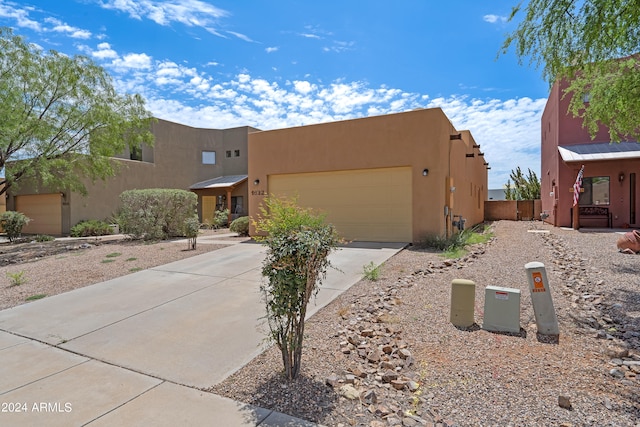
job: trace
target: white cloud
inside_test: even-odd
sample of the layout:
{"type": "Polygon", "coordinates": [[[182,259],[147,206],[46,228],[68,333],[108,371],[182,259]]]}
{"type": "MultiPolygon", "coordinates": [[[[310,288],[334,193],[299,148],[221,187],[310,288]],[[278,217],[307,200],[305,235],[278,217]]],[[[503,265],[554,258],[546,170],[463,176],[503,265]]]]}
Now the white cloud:
{"type": "Polygon", "coordinates": [[[60,33],[75,39],[90,39],[92,35],[91,31],[72,26],[56,18],[50,17],[45,17],[42,22],[35,20],[30,17],[31,14],[40,14],[43,12],[33,7],[27,6],[18,7],[15,3],[4,3],[0,1],[0,18],[8,18],[14,20],[16,27],[28,29],[40,33],[49,32],[60,33]]]}
{"type": "Polygon", "coordinates": [[[82,29],[68,25],[57,19],[49,17],[50,18],[45,18],[45,22],[52,25],[52,27],[49,31],[57,32],[67,34],[72,38],[81,39],[87,39],[91,38],[92,34],[90,31],[82,29]]]}
{"type": "Polygon", "coordinates": [[[275,52],[279,50],[279,47],[268,47],[264,50],[268,53],[270,53],[275,52]]]}
{"type": "Polygon", "coordinates": [[[243,34],[231,31],[227,31],[227,33],[231,34],[240,39],[249,42],[255,42],[251,38],[243,34]]]}
{"type": "Polygon", "coordinates": [[[334,41],[332,45],[323,47],[323,51],[328,52],[333,52],[340,53],[346,51],[350,51],[354,49],[355,43],[355,42],[334,41]]]}
{"type": "Polygon", "coordinates": [[[300,33],[299,35],[302,37],[307,38],[320,39],[323,38],[318,35],[309,33],[300,33]]]}
{"type": "Polygon", "coordinates": [[[546,103],[546,99],[539,99],[533,100],[529,98],[511,99],[504,100],[496,99],[479,100],[462,97],[451,97],[447,98],[436,98],[428,103],[427,107],[441,107],[458,130],[469,129],[485,155],[485,159],[490,163],[489,188],[500,188],[508,181],[511,170],[519,166],[525,171],[530,168],[540,177],[540,123],[542,112],[546,103]]]}
{"type": "Polygon", "coordinates": [[[143,53],[139,54],[135,53],[131,53],[125,55],[120,58],[116,58],[111,65],[116,68],[122,70],[128,70],[132,69],[145,70],[151,68],[151,57],[143,53]]]}
{"type": "Polygon", "coordinates": [[[98,49],[93,51],[89,47],[84,47],[81,49],[88,53],[93,57],[100,60],[113,59],[118,58],[118,55],[116,51],[112,49],[109,43],[104,42],[97,45],[98,49]]]}
{"type": "Polygon", "coordinates": [[[489,188],[500,188],[507,180],[512,169],[519,166],[525,171],[530,168],[540,175],[540,120],[546,99],[524,99],[472,98],[461,96],[442,97],[433,99],[427,94],[407,92],[386,86],[372,87],[364,82],[335,81],[326,83],[307,77],[303,80],[286,81],[282,84],[253,76],[247,71],[223,79],[209,75],[201,69],[191,68],[166,60],[156,60],[143,53],[118,55],[108,43],[100,43],[92,56],[102,61],[114,76],[119,91],[140,93],[147,101],[148,108],[158,117],[196,127],[225,128],[248,125],[261,129],[274,129],[406,111],[418,108],[442,108],[457,130],[470,130],[491,166],[489,173],[489,188]]]}
{"type": "Polygon", "coordinates": [[[34,20],[29,18],[29,13],[34,9],[28,7],[18,8],[14,7],[10,4],[0,4],[0,17],[14,19],[17,27],[29,29],[38,32],[44,31],[40,23],[34,20]]]}
{"type": "Polygon", "coordinates": [[[294,81],[293,84],[296,91],[297,92],[301,94],[306,95],[316,89],[316,86],[311,84],[307,81],[294,81]]]}
{"type": "Polygon", "coordinates": [[[491,23],[504,23],[508,21],[508,18],[505,16],[501,16],[492,14],[488,14],[483,16],[483,20],[486,22],[491,23]]]}
{"type": "MultiPolygon", "coordinates": [[[[217,29],[219,19],[230,16],[229,12],[214,6],[206,2],[198,0],[168,0],[164,1],[154,0],[104,0],[98,4],[105,9],[116,10],[129,14],[130,17],[140,20],[144,18],[151,20],[162,26],[167,26],[174,22],[180,23],[189,27],[199,27],[204,29],[213,34],[221,36],[217,29]]],[[[232,33],[238,37],[247,37],[237,33],[232,33]]]]}

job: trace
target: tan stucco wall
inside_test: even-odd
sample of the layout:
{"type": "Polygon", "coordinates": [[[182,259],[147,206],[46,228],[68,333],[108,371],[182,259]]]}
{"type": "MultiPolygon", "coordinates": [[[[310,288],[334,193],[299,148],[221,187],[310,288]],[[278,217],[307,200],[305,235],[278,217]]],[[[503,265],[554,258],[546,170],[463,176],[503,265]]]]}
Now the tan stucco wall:
{"type": "Polygon", "coordinates": [[[450,140],[450,135],[459,134],[440,108],[434,108],[374,117],[284,129],[249,133],[248,165],[249,175],[249,215],[257,219],[261,202],[269,191],[268,184],[268,175],[397,167],[407,166],[411,168],[413,209],[412,216],[414,242],[419,241],[426,233],[445,234],[445,206],[451,206],[454,214],[460,214],[467,218],[467,226],[483,221],[487,184],[487,172],[483,157],[477,156],[468,159],[465,154],[474,152],[473,141],[470,132],[462,132],[462,140],[450,140]],[[423,169],[428,169],[428,176],[423,176],[423,169]],[[456,191],[450,192],[450,186],[456,186],[456,191]]]}
{"type": "MultiPolygon", "coordinates": [[[[250,127],[242,127],[224,130],[195,128],[163,120],[158,120],[151,125],[155,140],[153,147],[142,147],[142,161],[129,160],[128,150],[113,161],[120,165],[115,176],[92,183],[88,179],[85,183],[89,195],[85,197],[77,193],[70,193],[64,190],[39,188],[32,183],[22,183],[18,191],[11,192],[12,197],[19,194],[34,194],[60,191],[65,193],[62,208],[62,235],[68,234],[71,227],[83,220],[93,219],[108,220],[120,207],[119,196],[124,190],[154,188],[163,188],[188,190],[192,184],[225,175],[241,175],[247,173],[247,140],[248,132],[257,130],[250,127]],[[202,165],[202,151],[216,151],[216,165],[202,165]],[[240,150],[240,156],[228,158],[224,155],[227,150],[240,150]]],[[[246,184],[235,190],[233,195],[242,195],[248,200],[246,184]]],[[[13,207],[10,196],[8,209],[13,207]]]]}

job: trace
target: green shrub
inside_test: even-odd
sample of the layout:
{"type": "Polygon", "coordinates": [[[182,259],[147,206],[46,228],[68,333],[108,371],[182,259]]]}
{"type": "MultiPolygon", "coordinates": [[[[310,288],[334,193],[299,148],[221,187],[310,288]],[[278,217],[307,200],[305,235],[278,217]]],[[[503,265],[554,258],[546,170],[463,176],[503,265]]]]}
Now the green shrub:
{"type": "Polygon", "coordinates": [[[71,228],[70,233],[71,237],[80,237],[99,236],[112,234],[112,230],[111,225],[103,221],[95,220],[88,220],[86,221],[82,221],[77,224],[71,228]]]}
{"type": "Polygon", "coordinates": [[[195,214],[197,206],[197,195],[191,191],[168,189],[146,189],[144,190],[131,190],[123,192],[120,196],[122,207],[118,216],[118,222],[122,232],[129,235],[135,239],[157,240],[184,235],[184,221],[195,214]]]}
{"type": "Polygon", "coordinates": [[[43,242],[52,241],[56,239],[52,236],[48,235],[39,235],[41,234],[37,235],[33,238],[36,242],[43,242]]]}
{"type": "Polygon", "coordinates": [[[379,279],[380,273],[380,266],[375,265],[374,262],[370,262],[370,263],[364,266],[363,265],[363,269],[364,277],[367,279],[371,281],[376,281],[379,279]]]}
{"type": "Polygon", "coordinates": [[[228,223],[229,214],[229,210],[227,209],[223,209],[225,210],[216,210],[214,213],[213,222],[210,226],[214,229],[218,229],[223,227],[227,225],[228,223]]]}
{"type": "Polygon", "coordinates": [[[249,216],[244,216],[236,219],[231,223],[230,227],[230,231],[237,233],[241,236],[249,236],[249,216]]]}
{"type": "Polygon", "coordinates": [[[269,338],[275,342],[281,352],[285,374],[288,379],[295,379],[300,371],[306,311],[310,298],[316,294],[330,264],[328,256],[338,243],[338,237],[333,227],[325,223],[324,217],[298,206],[295,201],[266,197],[264,206],[260,208],[261,216],[256,223],[256,230],[268,233],[262,240],[267,247],[267,251],[261,273],[267,280],[261,286],[266,308],[266,317],[270,333],[269,338]]]}
{"type": "Polygon", "coordinates": [[[13,273],[9,272],[6,272],[6,276],[9,281],[10,281],[10,287],[19,286],[26,282],[27,280],[25,276],[25,272],[24,271],[21,271],[13,273]]]}
{"type": "Polygon", "coordinates": [[[200,225],[199,219],[197,215],[195,215],[184,220],[183,231],[184,236],[188,238],[188,249],[192,250],[196,250],[196,245],[197,237],[199,233],[200,225]]]}
{"type": "Polygon", "coordinates": [[[21,212],[13,211],[7,211],[0,214],[0,224],[5,232],[10,242],[14,241],[21,236],[22,230],[24,226],[28,224],[32,220],[21,212]]]}
{"type": "Polygon", "coordinates": [[[459,233],[453,233],[451,236],[447,237],[441,235],[431,234],[424,237],[418,244],[419,247],[426,248],[434,249],[440,251],[448,251],[463,247],[464,247],[465,243],[466,234],[464,231],[459,233]]]}
{"type": "Polygon", "coordinates": [[[486,243],[493,237],[490,227],[482,224],[480,224],[470,229],[466,229],[460,232],[452,234],[449,238],[438,235],[428,235],[417,245],[418,247],[435,249],[443,252],[443,255],[449,258],[458,258],[466,254],[466,246],[475,244],[486,243]]]}

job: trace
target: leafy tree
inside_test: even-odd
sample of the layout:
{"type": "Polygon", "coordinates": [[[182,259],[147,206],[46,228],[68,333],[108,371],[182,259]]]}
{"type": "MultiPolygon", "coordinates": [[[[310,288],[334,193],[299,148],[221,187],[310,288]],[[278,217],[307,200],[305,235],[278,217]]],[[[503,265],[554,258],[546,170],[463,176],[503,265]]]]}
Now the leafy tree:
{"type": "Polygon", "coordinates": [[[531,200],[540,199],[540,182],[536,174],[530,169],[528,169],[528,174],[525,178],[519,166],[514,170],[511,171],[510,178],[507,182],[505,190],[505,195],[507,200],[531,200]],[[511,180],[513,180],[513,188],[511,185],[511,180]]]}
{"type": "Polygon", "coordinates": [[[295,379],[300,371],[306,312],[308,303],[311,297],[316,294],[330,264],[328,256],[338,243],[338,238],[333,226],[324,223],[324,217],[298,206],[295,201],[268,197],[261,209],[261,217],[255,223],[256,231],[269,233],[263,240],[268,249],[261,273],[268,280],[261,287],[265,300],[270,337],[281,351],[285,374],[288,379],[295,379]]]}
{"type": "Polygon", "coordinates": [[[503,54],[513,45],[521,61],[527,59],[537,67],[542,66],[544,78],[551,83],[563,79],[569,83],[564,95],[571,96],[569,111],[575,116],[583,119],[584,125],[594,137],[600,124],[609,127],[611,141],[621,141],[631,137],[640,140],[640,127],[637,120],[640,115],[640,58],[636,55],[640,50],[640,4],[636,1],[602,0],[530,0],[523,11],[522,2],[512,10],[510,20],[525,14],[516,30],[507,37],[502,48],[503,54]],[[586,95],[590,99],[587,104],[583,99],[586,95]]]}
{"type": "Polygon", "coordinates": [[[0,168],[7,166],[4,179],[0,179],[0,194],[21,181],[33,179],[47,187],[66,188],[86,194],[82,178],[103,179],[114,174],[115,164],[110,161],[110,157],[125,150],[126,146],[137,147],[143,143],[152,144],[153,137],[150,131],[151,117],[139,95],[120,95],[115,91],[111,78],[106,71],[84,56],[69,57],[55,51],[45,52],[38,47],[13,34],[10,28],[0,28],[0,168]]]}

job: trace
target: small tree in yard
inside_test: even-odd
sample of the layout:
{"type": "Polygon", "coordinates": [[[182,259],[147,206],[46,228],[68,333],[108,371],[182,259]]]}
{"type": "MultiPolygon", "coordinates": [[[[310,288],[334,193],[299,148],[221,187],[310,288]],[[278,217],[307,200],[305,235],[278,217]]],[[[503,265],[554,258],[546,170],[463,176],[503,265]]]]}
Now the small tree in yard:
{"type": "Polygon", "coordinates": [[[196,215],[189,218],[185,219],[183,228],[183,232],[185,236],[188,240],[188,250],[196,250],[196,245],[197,237],[199,233],[200,225],[199,219],[197,215],[196,215]]]}
{"type": "Polygon", "coordinates": [[[5,211],[0,216],[0,224],[7,235],[10,242],[14,242],[19,236],[20,238],[23,227],[28,224],[32,220],[21,212],[13,211],[5,211]]]}
{"type": "Polygon", "coordinates": [[[266,305],[267,313],[266,317],[270,332],[269,338],[273,340],[281,351],[285,374],[288,379],[295,379],[300,371],[306,311],[310,298],[316,294],[321,283],[326,277],[327,270],[330,265],[328,254],[337,247],[339,240],[333,226],[325,223],[323,216],[298,206],[295,200],[290,200],[267,197],[261,209],[261,217],[254,223],[257,231],[267,233],[267,237],[262,239],[268,249],[261,273],[267,280],[261,287],[266,305]]]}

